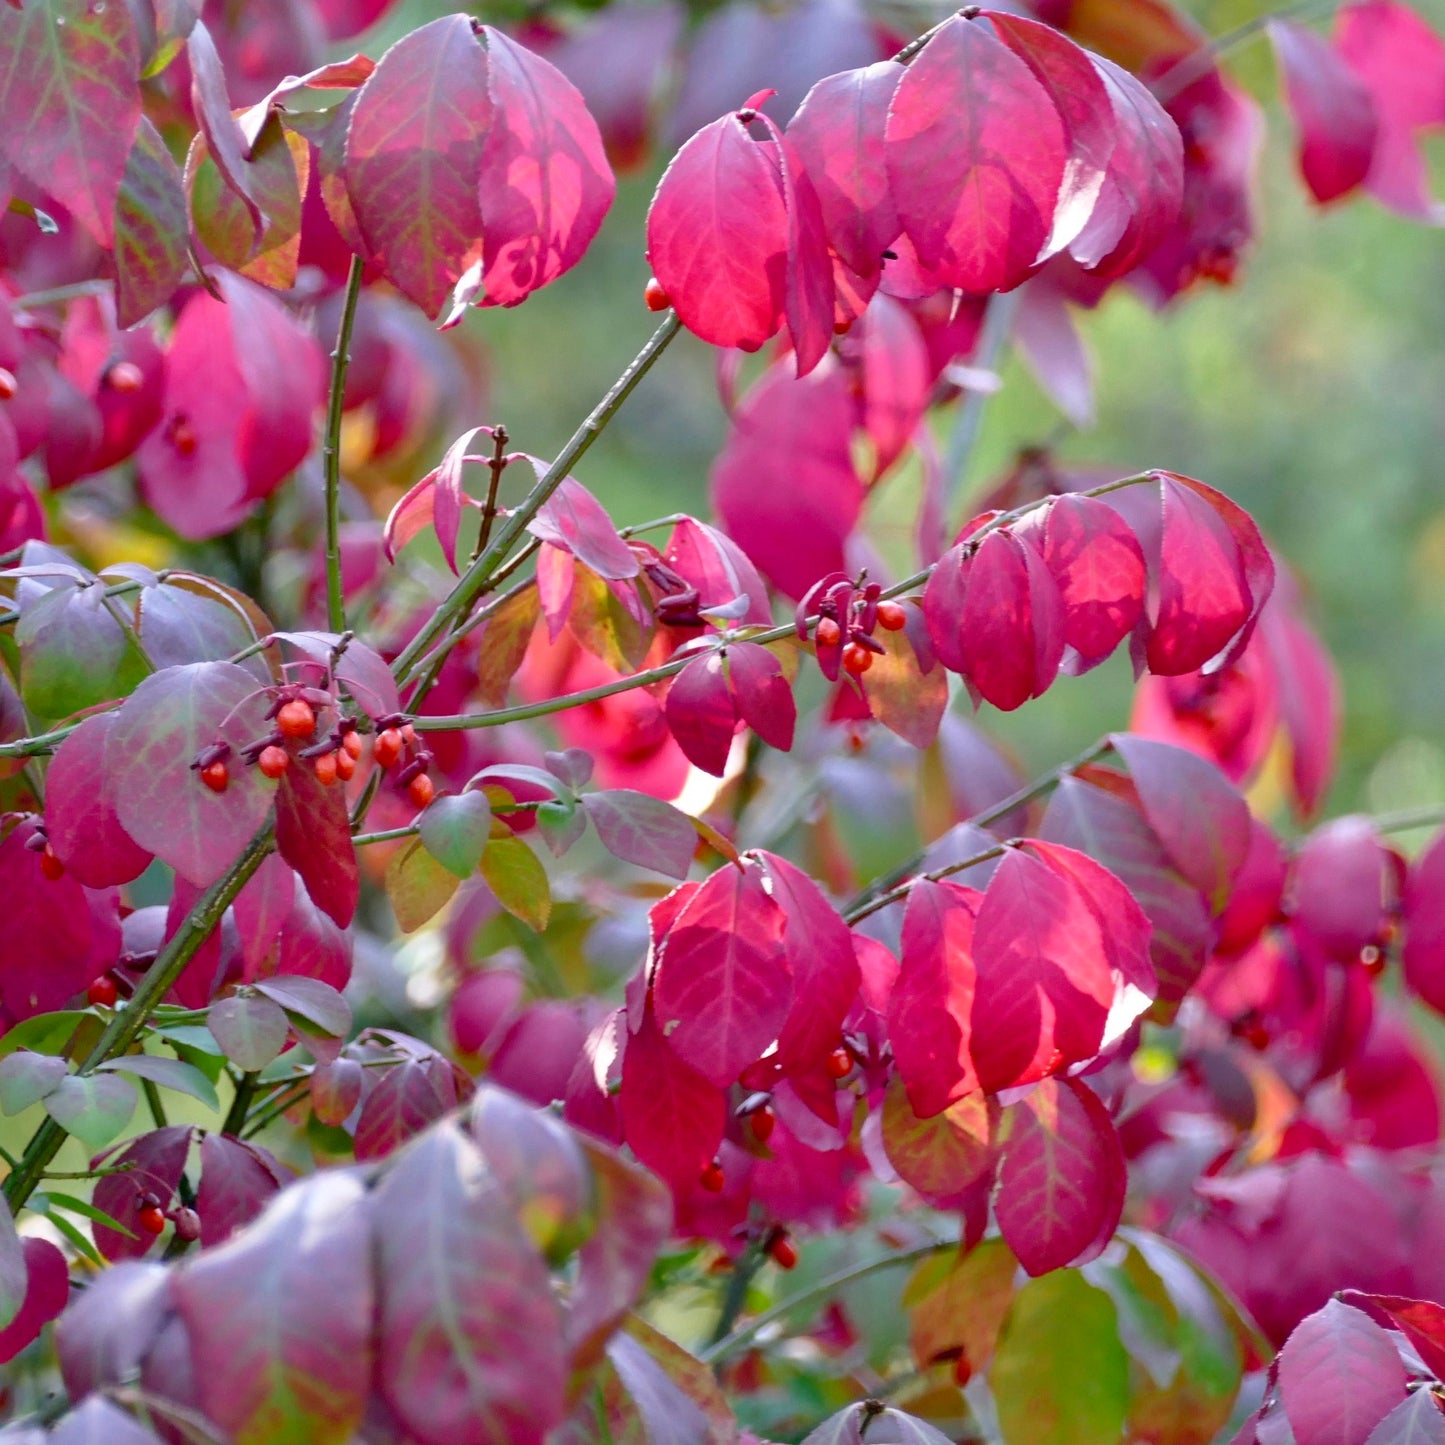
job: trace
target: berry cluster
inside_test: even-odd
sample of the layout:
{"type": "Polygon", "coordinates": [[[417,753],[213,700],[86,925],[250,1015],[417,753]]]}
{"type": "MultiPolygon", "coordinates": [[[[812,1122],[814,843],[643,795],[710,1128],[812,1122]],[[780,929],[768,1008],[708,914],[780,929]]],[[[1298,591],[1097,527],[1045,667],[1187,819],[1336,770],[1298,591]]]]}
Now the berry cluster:
{"type": "Polygon", "coordinates": [[[874,635],[878,626],[887,631],[901,631],[907,624],[907,611],[900,603],[882,599],[882,586],[867,582],[862,574],[856,581],[839,572],[830,573],[808,590],[797,606],[796,623],[799,638],[807,639],[810,617],[818,618],[813,630],[815,649],[820,668],[830,680],[837,681],[840,669],[859,678],[871,668],[874,657],[887,651],[874,635]]]}

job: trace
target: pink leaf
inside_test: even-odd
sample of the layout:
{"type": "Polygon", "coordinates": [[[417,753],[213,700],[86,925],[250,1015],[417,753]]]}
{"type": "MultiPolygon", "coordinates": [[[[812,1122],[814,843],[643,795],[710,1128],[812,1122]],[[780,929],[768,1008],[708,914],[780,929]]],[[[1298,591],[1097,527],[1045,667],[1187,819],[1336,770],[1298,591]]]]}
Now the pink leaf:
{"type": "Polygon", "coordinates": [[[350,819],[344,789],[322,784],[311,767],[293,766],[283,774],[276,804],[276,834],[278,851],[302,878],[312,901],[342,929],[351,923],[359,896],[360,877],[355,848],[351,841],[350,819]]]}
{"type": "Polygon", "coordinates": [[[1313,832],[1297,850],[1289,888],[1293,926],[1331,957],[1344,962],[1356,959],[1363,948],[1383,941],[1397,886],[1396,860],[1384,844],[1368,817],[1356,815],[1336,819],[1313,832]]]}
{"type": "Polygon", "coordinates": [[[668,725],[680,748],[694,765],[720,778],[724,775],[737,722],[736,705],[727,681],[722,656],[717,650],[694,658],[673,680],[666,697],[665,710],[668,725]]]}
{"type": "Polygon", "coordinates": [[[741,623],[771,625],[772,617],[767,600],[767,589],[753,564],[739,546],[723,532],[694,518],[684,517],[675,526],[663,555],[665,561],[699,592],[698,609],[704,613],[746,597],[749,605],[741,623]]]}
{"type": "Polygon", "coordinates": [[[157,1242],[139,1223],[143,1196],[153,1194],[163,1209],[171,1205],[187,1161],[193,1130],[189,1125],[160,1128],[141,1135],[118,1152],[110,1151],[94,1160],[94,1166],[130,1166],[123,1172],[107,1174],[97,1180],[91,1202],[131,1231],[130,1237],[96,1221],[91,1228],[97,1248],[107,1261],[140,1258],[157,1242]]]}
{"type": "Polygon", "coordinates": [[[1025,278],[1049,240],[1068,157],[1063,124],[1050,96],[1024,62],[977,22],[956,17],[945,24],[906,70],[890,105],[886,136],[888,176],[902,225],[924,265],[935,271],[941,283],[976,293],[1012,288],[1025,278]]]}
{"type": "Polygon", "coordinates": [[[698,835],[690,818],[666,802],[632,790],[620,789],[586,794],[581,801],[604,846],[616,857],[641,867],[649,868],[676,879],[685,879],[698,843],[698,835]]]}
{"type": "MultiPolygon", "coordinates": [[[[569,476],[561,482],[552,495],[538,510],[527,530],[543,541],[569,552],[601,577],[612,581],[636,577],[641,569],[637,557],[621,537],[607,512],[592,494],[569,476]]],[[[547,468],[533,458],[534,467],[540,476],[547,468]]]]}
{"type": "Polygon", "coordinates": [[[1280,1397],[1296,1439],[1324,1445],[1364,1445],[1375,1425],[1405,1398],[1407,1374],[1389,1335],[1358,1309],[1332,1299],[1321,1310],[1302,1321],[1283,1346],[1277,1364],[1280,1397]]]}
{"type": "Polygon", "coordinates": [[[916,322],[906,308],[887,295],[875,295],[849,338],[861,357],[864,397],[861,423],[874,447],[873,482],[888,471],[909,445],[929,404],[933,379],[926,346],[916,322]]]}
{"type": "Polygon", "coordinates": [[[445,1065],[439,1060],[430,1059],[425,1061],[406,1060],[389,1068],[365,1097],[355,1132],[355,1151],[358,1161],[382,1158],[407,1141],[423,1133],[429,1126],[456,1106],[455,1083],[445,1065]]]}
{"type": "Polygon", "coordinates": [[[1402,916],[1404,928],[1403,960],[1406,982],[1413,991],[1439,1013],[1445,1013],[1445,835],[1440,835],[1411,866],[1404,894],[1402,916]]]}
{"type": "Polygon", "coordinates": [[[1045,1080],[1020,1103],[1009,1107],[1004,1126],[1005,1143],[995,1207],[1003,1237],[1028,1273],[1035,1276],[1097,1256],[1112,1235],[1122,1212],[1126,1181],[1124,1154],[1107,1111],[1094,1093],[1079,1080],[1045,1080]]]}
{"type": "Polygon", "coordinates": [[[1065,643],[1076,651],[1082,671],[1104,660],[1135,627],[1143,611],[1147,571],[1142,549],[1125,520],[1097,499],[1065,494],[1051,505],[1044,528],[1043,560],[1059,589],[1063,604],[1063,634],[1065,643]]]}
{"type": "Polygon", "coordinates": [[[283,927],[292,908],[296,879],[294,872],[282,858],[273,853],[266,858],[239,894],[233,906],[233,915],[237,926],[247,981],[255,977],[271,959],[278,944],[283,927]]]}
{"type": "Polygon", "coordinates": [[[724,651],[729,689],[737,715],[768,745],[783,751],[791,750],[796,720],[796,706],[792,691],[778,658],[764,646],[740,641],[729,645],[724,651]]]}
{"type": "Polygon", "coordinates": [[[237,1230],[257,1217],[289,1176],[266,1150],[228,1135],[208,1133],[201,1140],[201,1177],[196,1207],[202,1222],[202,1242],[208,1249],[225,1241],[237,1230]]]}
{"type": "Polygon", "coordinates": [[[1313,32],[1291,22],[1276,19],[1269,23],[1269,33],[1284,80],[1286,94],[1299,136],[1299,166],[1314,199],[1322,204],[1340,198],[1363,183],[1370,171],[1379,126],[1373,101],[1367,89],[1334,47],[1313,32]]]}
{"type": "Polygon", "coordinates": [[[64,740],[46,772],[46,823],[48,840],[68,872],[87,887],[98,888],[129,882],[141,875],[152,856],[133,841],[120,824],[115,807],[116,775],[105,766],[106,743],[117,714],[108,711],[87,719],[64,740]]]}
{"type": "Polygon", "coordinates": [[[726,1086],[776,1038],[787,1017],[794,994],[792,973],[782,941],[786,923],[785,913],[767,889],[766,876],[759,864],[741,866],[724,866],[702,883],[667,930],[654,980],[654,1000],[659,1029],[670,1047],[714,1084],[726,1086]]]}
{"type": "Polygon", "coordinates": [[[186,48],[191,71],[191,104],[210,155],[229,188],[243,203],[250,217],[255,238],[259,240],[266,220],[250,190],[247,161],[248,141],[232,111],[223,64],[206,25],[197,20],[187,37],[186,48]]]}
{"type": "Polygon", "coordinates": [[[66,1258],[55,1245],[45,1239],[30,1237],[21,1241],[26,1269],[26,1286],[19,1312],[9,1324],[0,1330],[0,1364],[10,1361],[38,1337],[45,1324],[59,1317],[66,1306],[71,1288],[66,1258]]]}

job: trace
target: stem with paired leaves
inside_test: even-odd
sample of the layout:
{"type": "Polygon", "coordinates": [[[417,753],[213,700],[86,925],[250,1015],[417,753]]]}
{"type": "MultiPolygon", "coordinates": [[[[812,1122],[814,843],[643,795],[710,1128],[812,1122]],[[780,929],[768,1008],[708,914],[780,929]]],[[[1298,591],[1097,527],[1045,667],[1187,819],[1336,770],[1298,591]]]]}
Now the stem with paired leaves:
{"type": "Polygon", "coordinates": [[[576,432],[518,508],[514,510],[429,619],[394,662],[392,671],[403,684],[415,675],[417,664],[439,637],[468,612],[478,598],[486,592],[496,572],[535,515],[601,433],[681,329],[677,314],[671,312],[576,432]]]}
{"type": "MultiPolygon", "coordinates": [[[[103,1062],[127,1052],[140,1037],[149,1020],[192,958],[219,923],[224,913],[273,848],[272,825],[267,822],[223,876],[205,891],[144,975],[126,1006],[116,1012],[94,1047],[77,1068],[77,1076],[89,1075],[103,1062]]],[[[27,1200],[67,1137],[67,1130],[49,1118],[33,1134],[16,1167],[4,1183],[4,1196],[13,1216],[27,1200]]]]}
{"type": "Polygon", "coordinates": [[[360,257],[352,255],[348,272],[335,350],[332,354],[332,368],[323,452],[325,499],[325,532],[328,628],[334,632],[343,632],[346,628],[339,539],[340,442],[345,384],[350,358],[350,343],[361,288],[363,265],[360,257]]]}

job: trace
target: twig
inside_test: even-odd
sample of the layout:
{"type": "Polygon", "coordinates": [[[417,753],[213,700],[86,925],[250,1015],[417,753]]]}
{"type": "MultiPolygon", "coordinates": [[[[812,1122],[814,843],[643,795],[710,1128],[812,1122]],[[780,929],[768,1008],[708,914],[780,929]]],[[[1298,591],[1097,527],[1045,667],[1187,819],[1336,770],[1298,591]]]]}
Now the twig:
{"type": "Polygon", "coordinates": [[[344,632],[346,627],[339,538],[340,442],[345,384],[350,358],[350,342],[361,288],[363,265],[361,258],[353,254],[350,262],[332,367],[323,453],[325,498],[325,531],[328,626],[332,632],[344,632]]]}

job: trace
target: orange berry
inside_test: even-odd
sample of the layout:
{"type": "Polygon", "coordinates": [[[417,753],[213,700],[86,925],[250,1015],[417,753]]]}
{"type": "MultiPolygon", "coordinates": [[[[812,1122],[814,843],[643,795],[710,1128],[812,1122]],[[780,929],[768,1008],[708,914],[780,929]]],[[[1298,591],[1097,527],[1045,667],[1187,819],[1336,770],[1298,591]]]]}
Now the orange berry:
{"type": "Polygon", "coordinates": [[[413,805],[419,809],[425,809],[435,797],[435,787],[428,775],[423,773],[413,778],[408,785],[408,793],[413,805]]]}
{"type": "Polygon", "coordinates": [[[963,1387],[967,1385],[972,1377],[973,1372],[972,1367],[966,1355],[960,1353],[954,1362],[953,1369],[954,1380],[958,1386],[963,1387]]]}
{"type": "Polygon", "coordinates": [[[263,775],[272,779],[278,779],[285,773],[290,764],[290,756],[283,747],[271,745],[263,749],[258,758],[258,766],[263,775]]]}
{"type": "Polygon", "coordinates": [[[205,785],[214,792],[219,793],[226,791],[229,783],[229,771],[224,761],[215,761],[200,769],[200,776],[205,785]]]}
{"type": "Polygon", "coordinates": [[[316,776],[323,786],[330,786],[335,782],[338,775],[338,766],[337,755],[334,751],[319,755],[315,758],[313,764],[316,776]]]}
{"type": "Polygon", "coordinates": [[[387,728],[377,735],[373,748],[373,757],[378,767],[389,770],[400,758],[403,748],[402,734],[397,728],[387,728]]]}
{"type": "Polygon", "coordinates": [[[0,400],[9,400],[15,395],[18,388],[17,378],[9,369],[0,368],[0,400]]]}
{"type": "Polygon", "coordinates": [[[120,361],[109,368],[105,374],[104,381],[112,390],[125,394],[130,394],[139,390],[144,385],[144,375],[140,368],[130,361],[120,361]]]}
{"type": "Polygon", "coordinates": [[[351,730],[343,736],[342,747],[346,754],[354,761],[360,758],[364,747],[362,739],[358,732],[351,730]]]}
{"type": "Polygon", "coordinates": [[[412,723],[408,722],[402,725],[401,732],[402,737],[405,744],[413,748],[417,747],[418,741],[416,731],[412,723]]]}
{"type": "Polygon", "coordinates": [[[836,1080],[840,1080],[847,1077],[854,1069],[854,1058],[848,1049],[840,1047],[831,1053],[827,1062],[827,1071],[830,1077],[836,1080]]]}
{"type": "Polygon", "coordinates": [[[139,1210],[137,1223],[142,1230],[153,1235],[158,1235],[164,1231],[166,1222],[165,1217],[158,1205],[148,1205],[139,1210]]]}
{"type": "Polygon", "coordinates": [[[725,1174],[719,1161],[715,1159],[704,1168],[699,1177],[699,1183],[702,1188],[710,1192],[719,1193],[723,1190],[725,1183],[725,1174]]]}
{"type": "Polygon", "coordinates": [[[112,1008],[117,1003],[118,991],[115,980],[108,974],[92,982],[87,991],[87,1001],[92,1005],[112,1008]]]}
{"type": "Polygon", "coordinates": [[[907,616],[906,611],[900,604],[890,601],[879,602],[877,609],[877,621],[886,631],[901,631],[906,626],[907,616]]]}
{"type": "Polygon", "coordinates": [[[343,747],[334,753],[336,764],[336,772],[339,779],[344,782],[350,781],[356,770],[356,761],[354,755],[348,750],[343,747]]]}
{"type": "Polygon", "coordinates": [[[55,853],[51,845],[46,843],[39,860],[40,870],[45,878],[55,882],[65,875],[65,866],[55,853]]]}
{"type": "Polygon", "coordinates": [[[773,1133],[776,1122],[776,1116],[770,1107],[763,1105],[751,1113],[749,1117],[753,1134],[758,1143],[766,1143],[773,1133]]]}
{"type": "Polygon", "coordinates": [[[837,621],[831,618],[825,617],[820,619],[815,630],[815,638],[817,645],[830,648],[836,646],[841,638],[841,629],[837,621]]]}
{"type": "Polygon", "coordinates": [[[767,1247],[767,1252],[778,1266],[785,1270],[791,1270],[798,1264],[799,1255],[795,1245],[785,1233],[777,1233],[767,1247]]]}
{"type": "Polygon", "coordinates": [[[648,309],[654,312],[661,312],[670,309],[671,305],[670,299],[661,284],[654,278],[649,279],[644,292],[645,302],[648,309]]]}
{"type": "Polygon", "coordinates": [[[845,670],[856,677],[861,676],[869,670],[873,663],[873,652],[857,643],[851,642],[844,647],[842,655],[842,665],[845,670]]]}
{"type": "Polygon", "coordinates": [[[285,736],[296,739],[310,738],[314,733],[316,725],[315,713],[310,704],[302,699],[293,699],[282,706],[276,716],[277,729],[285,736]]]}

